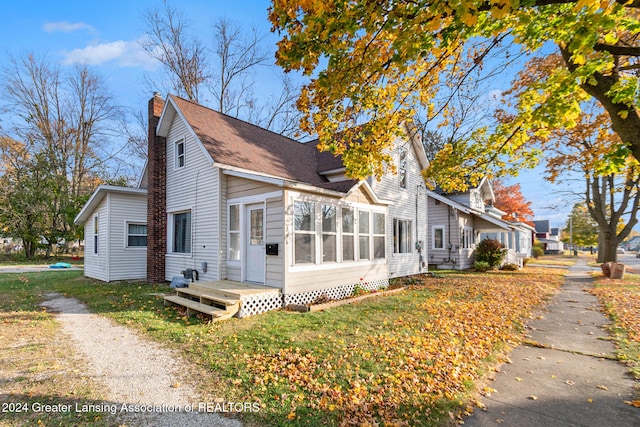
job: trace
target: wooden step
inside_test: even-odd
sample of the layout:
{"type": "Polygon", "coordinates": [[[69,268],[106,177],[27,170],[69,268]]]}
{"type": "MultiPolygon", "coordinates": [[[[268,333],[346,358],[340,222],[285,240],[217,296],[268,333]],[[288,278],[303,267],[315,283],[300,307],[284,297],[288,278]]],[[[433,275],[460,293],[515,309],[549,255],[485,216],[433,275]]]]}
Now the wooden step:
{"type": "Polygon", "coordinates": [[[201,286],[195,283],[190,283],[188,288],[176,288],[179,289],[189,289],[194,291],[198,291],[212,296],[218,296],[230,299],[236,300],[240,300],[242,293],[237,292],[231,289],[217,289],[209,287],[205,285],[201,286]]]}
{"type": "Polygon", "coordinates": [[[201,299],[204,299],[216,302],[224,306],[233,306],[239,304],[239,299],[233,298],[218,294],[213,290],[198,289],[189,287],[187,288],[176,288],[177,296],[183,296],[187,295],[200,298],[202,302],[207,303],[201,299]]]}
{"type": "Polygon", "coordinates": [[[187,314],[191,315],[194,311],[210,315],[215,320],[220,320],[227,319],[234,316],[238,312],[238,307],[233,307],[236,309],[225,310],[205,304],[186,298],[175,295],[164,296],[165,306],[167,302],[182,306],[187,308],[187,314]]]}

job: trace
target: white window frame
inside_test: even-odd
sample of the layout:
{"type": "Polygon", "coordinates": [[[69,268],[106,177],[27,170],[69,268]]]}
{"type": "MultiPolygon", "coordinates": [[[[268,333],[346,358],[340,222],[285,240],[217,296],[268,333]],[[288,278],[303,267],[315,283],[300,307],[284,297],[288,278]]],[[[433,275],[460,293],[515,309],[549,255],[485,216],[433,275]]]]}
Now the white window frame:
{"type": "Polygon", "coordinates": [[[318,264],[318,235],[317,214],[317,203],[313,201],[301,199],[293,201],[293,232],[294,236],[293,243],[293,263],[296,265],[313,265],[318,264]],[[296,260],[296,236],[301,235],[311,236],[311,246],[314,252],[309,262],[304,262],[296,260]],[[299,203],[307,204],[311,206],[313,210],[310,220],[310,230],[297,229],[295,224],[296,206],[299,203]]]}
{"type": "MultiPolygon", "coordinates": [[[[387,250],[387,219],[388,213],[387,209],[377,206],[346,202],[340,202],[334,203],[330,200],[298,193],[290,194],[289,203],[293,207],[290,222],[292,243],[289,247],[290,262],[289,267],[292,271],[309,271],[313,269],[327,269],[340,268],[343,263],[351,264],[358,263],[364,264],[385,262],[388,257],[387,250]],[[336,207],[336,261],[323,262],[323,252],[322,241],[323,237],[322,220],[322,206],[332,205],[336,207]],[[315,230],[296,230],[295,217],[295,202],[306,202],[314,205],[315,230]],[[295,243],[295,237],[296,233],[312,234],[314,242],[314,262],[296,262],[295,243]],[[343,225],[343,216],[346,209],[353,213],[353,232],[345,232],[343,225]],[[344,243],[345,239],[352,239],[353,245],[353,259],[344,259],[344,243]],[[367,233],[360,233],[360,213],[368,215],[370,226],[367,233]],[[374,214],[382,215],[384,219],[384,230],[380,229],[380,233],[374,233],[374,214]],[[366,237],[368,241],[367,249],[370,255],[366,258],[360,259],[360,237],[366,237]],[[375,242],[383,238],[384,258],[375,258],[375,242]]],[[[379,251],[379,256],[383,253],[379,251]]]]}
{"type": "Polygon", "coordinates": [[[399,152],[398,165],[398,183],[400,188],[405,189],[407,188],[407,181],[408,175],[407,170],[408,158],[407,160],[408,154],[408,150],[405,148],[401,148],[399,152]]]}
{"type": "Polygon", "coordinates": [[[460,247],[463,249],[473,249],[475,246],[475,238],[474,240],[475,235],[472,227],[465,226],[461,228],[461,236],[460,247]]]}
{"type": "Polygon", "coordinates": [[[242,262],[242,248],[243,244],[242,239],[242,217],[243,219],[242,211],[243,205],[237,203],[233,203],[228,205],[227,218],[227,261],[234,262],[242,262]],[[232,229],[231,220],[231,211],[232,207],[235,207],[237,211],[237,229],[232,229]],[[231,236],[237,236],[237,258],[233,258],[232,256],[231,236]]]}
{"type": "Polygon", "coordinates": [[[100,216],[96,215],[93,218],[93,254],[99,254],[99,217],[100,216]]]}
{"type": "Polygon", "coordinates": [[[414,221],[400,218],[393,218],[393,251],[394,255],[409,254],[413,253],[413,222],[414,221]],[[407,243],[405,245],[401,245],[401,240],[400,238],[403,231],[406,234],[405,239],[407,243]],[[400,226],[403,222],[406,226],[404,229],[400,226]]]}
{"type": "Polygon", "coordinates": [[[370,216],[371,220],[371,230],[372,252],[372,257],[374,260],[387,258],[386,251],[386,214],[381,212],[372,211],[370,216]],[[382,239],[382,245],[383,257],[376,256],[376,240],[380,240],[378,239],[382,239]],[[376,215],[382,215],[382,228],[381,232],[377,232],[376,227],[377,224],[376,219],[376,215]]]}
{"type": "Polygon", "coordinates": [[[183,169],[186,165],[186,138],[181,138],[174,143],[174,159],[175,157],[174,166],[174,170],[183,169]],[[179,147],[182,146],[182,154],[179,153],[179,147]]]}
{"type": "Polygon", "coordinates": [[[147,227],[147,222],[140,222],[130,221],[132,222],[127,221],[125,226],[125,230],[126,234],[125,247],[129,249],[146,249],[148,244],[148,240],[145,245],[131,245],[129,238],[132,237],[143,237],[147,238],[148,234],[148,228],[146,229],[147,231],[144,235],[142,234],[132,234],[129,228],[131,225],[147,227]]]}
{"type": "Polygon", "coordinates": [[[170,230],[170,235],[171,239],[170,244],[170,249],[171,254],[182,256],[191,256],[193,249],[193,217],[192,210],[187,210],[179,211],[171,213],[170,230]],[[184,214],[189,214],[189,230],[186,230],[185,237],[188,237],[189,241],[189,251],[176,251],[176,216],[184,214]]]}
{"type": "Polygon", "coordinates": [[[339,227],[338,223],[341,218],[341,210],[335,205],[328,203],[320,203],[320,210],[321,220],[320,227],[321,239],[320,241],[321,245],[322,263],[335,263],[340,261],[340,257],[338,251],[338,240],[339,232],[338,234],[339,227]],[[334,236],[334,243],[333,250],[336,258],[332,260],[325,260],[325,236],[326,237],[334,236]],[[333,209],[334,215],[334,230],[324,230],[324,220],[325,208],[333,209]]]}
{"type": "Polygon", "coordinates": [[[446,227],[442,225],[440,226],[432,226],[432,249],[435,250],[442,250],[446,249],[446,244],[445,240],[446,232],[446,227]],[[442,246],[437,248],[436,244],[436,230],[438,230],[442,232],[442,246]]]}
{"type": "Polygon", "coordinates": [[[340,229],[339,237],[338,238],[340,250],[339,249],[340,262],[347,263],[351,263],[355,262],[357,258],[356,251],[356,228],[357,224],[356,219],[357,210],[352,206],[343,206],[340,210],[340,215],[338,223],[339,223],[340,229]],[[352,220],[352,229],[349,233],[344,231],[343,215],[345,210],[349,210],[351,212],[352,220]],[[352,254],[352,258],[345,260],[344,257],[344,239],[351,239],[352,254]]]}

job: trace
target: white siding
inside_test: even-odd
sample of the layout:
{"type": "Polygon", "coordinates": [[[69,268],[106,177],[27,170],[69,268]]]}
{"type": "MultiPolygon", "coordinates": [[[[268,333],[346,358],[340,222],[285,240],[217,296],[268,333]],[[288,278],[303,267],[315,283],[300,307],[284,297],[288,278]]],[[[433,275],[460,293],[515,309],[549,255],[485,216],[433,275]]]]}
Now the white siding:
{"type": "Polygon", "coordinates": [[[266,233],[265,242],[278,244],[278,255],[266,255],[266,278],[265,285],[284,288],[284,262],[285,258],[284,253],[285,249],[284,234],[284,203],[282,195],[281,197],[267,199],[266,204],[266,233]]]}
{"type": "Polygon", "coordinates": [[[421,168],[415,151],[410,141],[399,138],[395,140],[392,156],[397,168],[401,149],[407,152],[407,175],[405,188],[401,188],[398,174],[387,174],[379,181],[372,179],[370,183],[375,193],[382,199],[395,202],[389,207],[387,222],[387,254],[389,262],[389,271],[390,277],[397,277],[416,274],[427,269],[421,268],[420,255],[415,247],[416,241],[422,241],[422,260],[427,261],[430,248],[427,241],[427,198],[424,186],[420,187],[424,183],[421,173],[421,168]],[[410,220],[412,224],[412,253],[394,254],[393,229],[393,218],[404,220],[410,220]]]}
{"type": "Polygon", "coordinates": [[[108,273],[107,269],[108,261],[108,254],[107,247],[109,223],[108,205],[107,198],[104,198],[85,223],[85,248],[84,275],[88,277],[104,281],[108,281],[108,273]],[[98,243],[98,254],[94,253],[94,219],[97,215],[99,223],[98,230],[99,234],[98,243]]]}
{"type": "Polygon", "coordinates": [[[147,224],[146,195],[136,195],[116,193],[110,193],[107,197],[109,201],[109,252],[109,281],[120,280],[141,280],[146,278],[146,247],[127,247],[127,223],[147,224]]]}
{"type": "Polygon", "coordinates": [[[180,117],[176,114],[166,140],[167,158],[167,195],[166,206],[168,218],[166,267],[165,268],[165,278],[170,281],[173,276],[180,275],[182,270],[189,268],[198,270],[200,280],[217,280],[222,278],[219,270],[220,236],[220,208],[221,204],[219,170],[212,165],[210,157],[205,153],[201,145],[194,137],[180,117]],[[171,213],[191,210],[192,245],[190,254],[172,254],[171,213]],[[175,168],[175,143],[183,137],[185,141],[185,166],[179,169],[175,168]],[[207,262],[208,272],[203,273],[202,262],[207,262]]]}

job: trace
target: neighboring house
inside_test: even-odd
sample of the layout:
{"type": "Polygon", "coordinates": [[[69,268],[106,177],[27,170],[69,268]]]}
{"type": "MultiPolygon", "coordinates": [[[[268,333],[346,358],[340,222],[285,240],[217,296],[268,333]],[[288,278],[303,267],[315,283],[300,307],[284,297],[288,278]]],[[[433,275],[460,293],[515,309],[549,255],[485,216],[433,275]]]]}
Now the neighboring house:
{"type": "Polygon", "coordinates": [[[543,245],[544,253],[547,254],[560,254],[564,252],[564,245],[560,238],[560,228],[551,228],[549,220],[534,220],[536,240],[543,245]]]}
{"type": "MultiPolygon", "coordinates": [[[[387,286],[389,278],[427,271],[422,247],[427,237],[426,199],[420,171],[428,165],[421,142],[407,130],[407,137],[395,140],[391,153],[399,173],[361,181],[347,179],[340,157],[318,152],[315,142],[304,144],[174,96],[164,101],[157,95],[149,101],[149,156],[141,184],[148,196],[146,203],[139,203],[147,212],[148,238],[146,279],[151,282],[168,281],[188,269],[196,271],[200,282],[227,280],[264,285],[273,288],[283,303],[307,304],[322,295],[339,298],[349,295],[357,285],[371,289],[387,286]]],[[[81,221],[87,224],[97,211],[97,202],[84,208],[81,221]]],[[[138,220],[125,218],[111,219],[110,224],[138,220]]],[[[111,269],[120,269],[115,259],[111,257],[111,269]]],[[[92,249],[87,242],[86,252],[90,254],[92,249]]],[[[88,227],[87,241],[92,233],[88,227]]]]}
{"type": "Polygon", "coordinates": [[[464,192],[446,194],[440,190],[428,191],[429,245],[429,268],[452,269],[464,269],[471,268],[475,260],[475,250],[478,243],[487,238],[498,240],[506,246],[508,250],[505,263],[513,263],[522,266],[524,258],[531,256],[532,236],[533,227],[523,223],[508,222],[500,219],[505,213],[492,206],[495,198],[490,182],[485,177],[477,187],[464,192]]]}
{"type": "Polygon", "coordinates": [[[128,188],[115,186],[101,185],[93,194],[75,219],[75,224],[84,225],[85,245],[84,271],[86,276],[108,282],[118,280],[144,280],[146,276],[147,254],[147,210],[146,205],[147,193],[145,189],[128,188]]]}

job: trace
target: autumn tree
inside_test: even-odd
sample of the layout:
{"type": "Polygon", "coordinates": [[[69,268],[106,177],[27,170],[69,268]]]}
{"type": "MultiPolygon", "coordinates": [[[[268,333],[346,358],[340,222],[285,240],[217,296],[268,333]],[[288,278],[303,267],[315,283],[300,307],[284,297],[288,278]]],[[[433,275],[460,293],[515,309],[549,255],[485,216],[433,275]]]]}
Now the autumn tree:
{"type": "Polygon", "coordinates": [[[5,144],[3,155],[9,165],[0,189],[5,199],[3,222],[10,225],[14,235],[29,239],[20,228],[39,227],[39,238],[45,239],[49,246],[78,236],[80,232],[73,223],[74,218],[96,185],[96,178],[106,172],[108,162],[113,157],[107,141],[115,133],[111,127],[120,118],[120,112],[100,77],[86,67],[78,67],[65,72],[44,60],[29,54],[23,58],[14,58],[2,71],[2,93],[7,112],[2,133],[5,140],[20,141],[13,144],[5,144]],[[10,219],[12,212],[23,217],[10,219]],[[25,202],[19,201],[22,194],[25,202]],[[24,213],[19,209],[24,204],[24,213]]]}
{"type": "MultiPolygon", "coordinates": [[[[302,129],[319,135],[319,149],[344,155],[348,175],[359,178],[382,174],[389,160],[385,150],[400,131],[400,123],[414,116],[417,105],[430,107],[440,87],[461,71],[455,65],[459,53],[468,42],[483,39],[490,49],[506,43],[505,35],[524,52],[535,53],[555,43],[564,61],[545,81],[536,82],[514,107],[514,119],[484,133],[479,133],[456,149],[446,146],[432,164],[431,171],[449,170],[463,179],[449,180],[448,186],[464,187],[468,183],[474,184],[488,174],[502,176],[535,163],[540,153],[526,148],[532,134],[544,135],[551,128],[572,127],[579,116],[582,102],[591,97],[597,99],[609,115],[612,128],[636,159],[640,159],[640,119],[637,108],[635,71],[640,48],[637,43],[639,2],[635,0],[540,0],[489,2],[410,1],[368,1],[274,0],[269,16],[274,30],[282,33],[277,52],[278,63],[286,70],[301,70],[312,79],[303,89],[297,106],[303,112],[302,129]]],[[[483,51],[468,50],[470,63],[484,65],[483,51]]],[[[618,159],[627,155],[618,150],[618,159]]]]}
{"type": "Polygon", "coordinates": [[[507,185],[501,180],[493,180],[492,185],[495,198],[494,206],[507,214],[502,218],[508,221],[529,222],[533,221],[534,213],[531,208],[532,202],[526,200],[522,193],[520,184],[507,185]]]}
{"type": "Polygon", "coordinates": [[[598,225],[592,218],[588,208],[584,202],[574,204],[568,220],[563,232],[563,241],[572,243],[578,246],[598,246],[598,225]]]}

